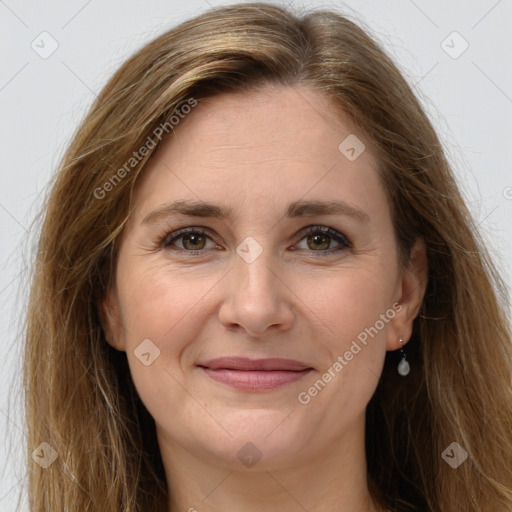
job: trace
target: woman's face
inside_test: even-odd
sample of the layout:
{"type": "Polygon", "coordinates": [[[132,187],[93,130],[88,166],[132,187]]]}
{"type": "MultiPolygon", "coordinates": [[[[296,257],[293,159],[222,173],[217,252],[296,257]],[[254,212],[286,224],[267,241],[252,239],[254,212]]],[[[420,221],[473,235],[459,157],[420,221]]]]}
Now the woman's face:
{"type": "Polygon", "coordinates": [[[341,118],[327,99],[308,89],[278,87],[251,93],[221,95],[199,104],[176,128],[152,159],[135,191],[135,210],[120,240],[115,289],[109,291],[103,311],[110,344],[125,352],[139,396],[155,420],[160,444],[181,448],[205,460],[221,462],[225,467],[257,464],[270,469],[313,459],[354,434],[360,441],[365,409],[378,383],[386,351],[399,348],[399,338],[409,339],[424,287],[415,271],[401,273],[388,201],[378,177],[378,165],[369,142],[346,116],[341,118]]]}

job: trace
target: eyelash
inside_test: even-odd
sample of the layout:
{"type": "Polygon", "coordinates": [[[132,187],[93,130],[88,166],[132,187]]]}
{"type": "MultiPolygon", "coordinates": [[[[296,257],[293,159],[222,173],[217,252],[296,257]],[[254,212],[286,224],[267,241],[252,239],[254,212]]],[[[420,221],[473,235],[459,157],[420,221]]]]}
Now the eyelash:
{"type": "MultiPolygon", "coordinates": [[[[310,235],[319,234],[327,236],[341,244],[339,248],[317,251],[311,250],[307,251],[319,256],[323,257],[335,254],[347,249],[352,248],[352,244],[346,236],[334,229],[326,226],[309,226],[300,231],[298,242],[310,235]]],[[[167,234],[158,240],[158,244],[160,248],[185,252],[187,255],[196,256],[203,255],[206,249],[190,250],[172,246],[172,243],[188,234],[196,234],[207,237],[211,240],[212,239],[208,232],[198,227],[188,227],[167,234]]]]}

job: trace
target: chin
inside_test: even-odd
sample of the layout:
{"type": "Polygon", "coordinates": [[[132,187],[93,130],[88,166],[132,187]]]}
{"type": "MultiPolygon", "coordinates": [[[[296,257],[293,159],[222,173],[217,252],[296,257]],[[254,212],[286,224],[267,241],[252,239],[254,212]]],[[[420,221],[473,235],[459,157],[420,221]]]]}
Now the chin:
{"type": "Polygon", "coordinates": [[[312,436],[304,426],[293,421],[294,413],[288,415],[290,411],[279,411],[245,410],[223,418],[222,427],[215,428],[215,435],[211,437],[212,429],[198,430],[196,438],[191,437],[195,429],[191,427],[187,428],[188,435],[186,441],[180,443],[196,453],[203,459],[208,458],[212,464],[216,464],[237,471],[265,471],[281,469],[297,463],[302,450],[302,456],[306,455],[303,450],[307,445],[312,436]]]}

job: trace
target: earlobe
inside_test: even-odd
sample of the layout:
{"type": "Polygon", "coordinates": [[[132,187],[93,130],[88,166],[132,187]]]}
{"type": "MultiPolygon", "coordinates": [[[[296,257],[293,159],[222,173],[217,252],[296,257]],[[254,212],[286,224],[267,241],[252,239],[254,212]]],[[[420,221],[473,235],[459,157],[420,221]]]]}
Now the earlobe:
{"type": "Polygon", "coordinates": [[[114,349],[121,351],[125,350],[124,336],[117,298],[114,290],[109,289],[104,297],[98,301],[98,308],[101,322],[105,335],[106,340],[114,349]]]}
{"type": "Polygon", "coordinates": [[[418,238],[415,242],[410,252],[410,256],[406,266],[401,275],[401,280],[399,288],[400,292],[400,296],[397,302],[401,307],[392,322],[391,329],[388,330],[387,345],[387,350],[395,350],[401,347],[399,341],[401,337],[406,343],[412,335],[413,323],[419,312],[422,305],[428,281],[428,266],[426,248],[423,238],[418,238]]]}

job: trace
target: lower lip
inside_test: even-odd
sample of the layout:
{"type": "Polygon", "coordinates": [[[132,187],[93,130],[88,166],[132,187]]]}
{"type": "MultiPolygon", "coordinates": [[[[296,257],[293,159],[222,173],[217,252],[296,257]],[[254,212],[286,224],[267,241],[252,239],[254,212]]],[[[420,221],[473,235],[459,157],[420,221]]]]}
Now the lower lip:
{"type": "Polygon", "coordinates": [[[311,368],[300,371],[287,371],[283,370],[269,371],[244,371],[228,369],[213,369],[202,367],[200,368],[212,379],[242,390],[255,391],[271,390],[296,381],[309,374],[313,369],[311,368]]]}

